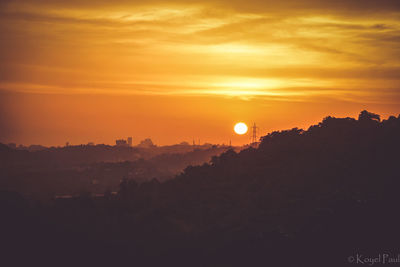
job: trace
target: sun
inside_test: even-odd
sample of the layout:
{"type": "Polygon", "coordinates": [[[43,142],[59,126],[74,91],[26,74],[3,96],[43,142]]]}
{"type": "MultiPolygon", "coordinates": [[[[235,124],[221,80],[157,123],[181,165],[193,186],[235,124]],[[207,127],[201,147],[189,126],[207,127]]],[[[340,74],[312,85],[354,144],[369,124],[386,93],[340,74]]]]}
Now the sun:
{"type": "Polygon", "coordinates": [[[239,122],[235,124],[234,129],[235,133],[240,134],[238,135],[242,135],[245,134],[248,130],[248,128],[246,124],[242,122],[239,122]]]}

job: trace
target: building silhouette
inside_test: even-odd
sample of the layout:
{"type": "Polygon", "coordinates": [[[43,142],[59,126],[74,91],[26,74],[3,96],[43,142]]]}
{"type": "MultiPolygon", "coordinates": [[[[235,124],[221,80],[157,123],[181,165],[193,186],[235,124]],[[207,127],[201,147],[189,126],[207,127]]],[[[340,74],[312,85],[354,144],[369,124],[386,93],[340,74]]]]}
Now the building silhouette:
{"type": "Polygon", "coordinates": [[[128,145],[128,144],[127,140],[121,139],[117,139],[116,142],[116,146],[121,147],[127,147],[128,145]]]}

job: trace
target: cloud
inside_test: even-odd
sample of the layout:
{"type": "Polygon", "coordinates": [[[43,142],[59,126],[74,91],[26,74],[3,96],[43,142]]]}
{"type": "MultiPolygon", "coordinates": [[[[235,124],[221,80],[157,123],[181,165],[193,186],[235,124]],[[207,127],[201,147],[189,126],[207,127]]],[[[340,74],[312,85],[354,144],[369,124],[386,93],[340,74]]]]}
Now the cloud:
{"type": "Polygon", "coordinates": [[[64,8],[86,8],[90,9],[94,7],[122,7],[146,5],[189,5],[187,4],[198,5],[211,4],[217,6],[231,7],[243,11],[255,11],[260,12],[282,10],[326,10],[333,11],[338,10],[347,11],[391,11],[400,9],[400,3],[396,0],[354,0],[350,1],[346,0],[327,1],[325,0],[304,0],[300,1],[294,0],[284,0],[280,1],[266,0],[250,0],[246,1],[240,0],[192,0],[172,0],[168,1],[158,0],[139,0],[133,2],[129,0],[105,1],[107,0],[89,0],[85,1],[73,0],[14,0],[3,1],[3,4],[31,5],[64,8]]]}
{"type": "Polygon", "coordinates": [[[354,93],[358,98],[370,95],[378,96],[387,92],[376,90],[380,85],[396,95],[399,83],[400,57],[398,43],[400,39],[399,2],[390,0],[374,1],[367,0],[339,1],[308,0],[304,1],[274,1],[270,0],[228,1],[131,1],[26,1],[2,1],[0,33],[6,37],[0,45],[0,79],[3,89],[47,92],[83,92],[165,95],[193,94],[266,97],[278,93],[285,97],[306,98],[306,92],[311,97],[321,95],[341,98],[354,93]],[[261,79],[267,81],[279,81],[274,87],[246,88],[245,83],[238,82],[243,88],[213,86],[217,83],[231,84],[235,80],[261,79]]]}

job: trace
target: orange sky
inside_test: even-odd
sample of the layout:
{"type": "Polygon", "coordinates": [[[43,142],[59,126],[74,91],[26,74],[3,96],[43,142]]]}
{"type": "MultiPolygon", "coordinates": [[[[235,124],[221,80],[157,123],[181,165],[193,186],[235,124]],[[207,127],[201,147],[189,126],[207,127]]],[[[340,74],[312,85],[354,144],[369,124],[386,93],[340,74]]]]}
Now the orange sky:
{"type": "Polygon", "coordinates": [[[201,142],[243,144],[249,141],[249,136],[236,136],[232,131],[235,121],[257,122],[263,133],[293,127],[306,127],[328,115],[356,117],[360,110],[367,109],[385,116],[400,113],[400,4],[398,0],[346,0],[328,1],[324,0],[284,1],[261,0],[175,1],[103,1],[21,0],[17,1],[2,1],[0,5],[0,130],[0,142],[13,142],[25,144],[63,145],[67,141],[73,144],[92,142],[113,144],[116,138],[133,136],[134,144],[149,136],[156,144],[168,144],[200,138],[201,142]]]}

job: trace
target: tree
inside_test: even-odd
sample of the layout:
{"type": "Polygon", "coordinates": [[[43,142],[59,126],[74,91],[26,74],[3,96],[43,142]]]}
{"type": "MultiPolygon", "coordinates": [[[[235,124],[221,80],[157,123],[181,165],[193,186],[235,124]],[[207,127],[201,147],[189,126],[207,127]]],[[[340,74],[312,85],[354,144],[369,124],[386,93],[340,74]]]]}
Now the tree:
{"type": "Polygon", "coordinates": [[[380,115],[373,113],[366,111],[368,110],[363,110],[359,115],[358,120],[361,121],[376,121],[380,122],[380,115]]]}

